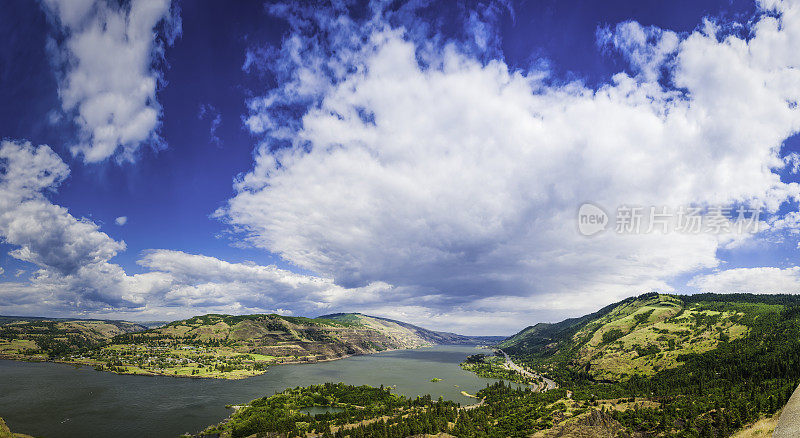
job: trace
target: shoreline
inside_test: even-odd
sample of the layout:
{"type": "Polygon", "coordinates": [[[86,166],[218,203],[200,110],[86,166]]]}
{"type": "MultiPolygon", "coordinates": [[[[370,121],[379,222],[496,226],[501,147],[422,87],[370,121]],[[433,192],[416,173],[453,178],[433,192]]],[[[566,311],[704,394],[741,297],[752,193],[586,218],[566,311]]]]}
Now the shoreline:
{"type": "MultiPolygon", "coordinates": [[[[139,372],[118,372],[106,369],[98,370],[94,370],[100,372],[107,372],[119,375],[162,377],[197,379],[236,380],[241,380],[265,374],[269,367],[284,365],[294,365],[313,364],[325,362],[330,362],[357,356],[363,356],[395,351],[410,350],[433,347],[435,345],[427,345],[409,348],[399,348],[370,352],[351,354],[336,357],[321,359],[316,359],[313,361],[303,361],[299,360],[268,364],[267,370],[251,371],[251,375],[217,376],[179,375],[153,371],[139,372]]],[[[0,354],[0,360],[6,360],[18,362],[43,363],[50,363],[80,367],[84,366],[95,367],[106,364],[101,362],[89,362],[73,361],[44,358],[12,357],[8,355],[0,354]]]]}
{"type": "Polygon", "coordinates": [[[523,379],[510,378],[486,375],[481,375],[481,370],[476,369],[472,364],[465,362],[459,364],[462,369],[475,375],[481,377],[507,381],[520,385],[524,385],[532,387],[535,392],[545,392],[549,390],[558,388],[558,385],[552,380],[540,374],[528,370],[514,363],[509,356],[502,349],[492,348],[495,352],[503,353],[504,361],[501,366],[503,370],[517,373],[523,379]]]}

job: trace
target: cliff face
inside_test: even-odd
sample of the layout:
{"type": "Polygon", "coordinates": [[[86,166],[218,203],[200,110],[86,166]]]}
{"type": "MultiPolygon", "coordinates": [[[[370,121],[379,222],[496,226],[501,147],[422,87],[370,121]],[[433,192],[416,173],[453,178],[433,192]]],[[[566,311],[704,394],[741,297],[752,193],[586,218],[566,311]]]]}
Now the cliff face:
{"type": "Polygon", "coordinates": [[[414,338],[433,345],[493,345],[505,339],[505,337],[499,336],[468,336],[447,332],[443,332],[430,330],[414,325],[408,323],[385,318],[365,315],[358,313],[339,313],[321,316],[320,319],[329,319],[339,321],[347,321],[360,324],[371,327],[390,333],[394,333],[406,338],[414,338]]]}
{"type": "Polygon", "coordinates": [[[253,353],[277,358],[276,362],[300,360],[309,361],[330,359],[349,355],[370,353],[391,349],[416,348],[433,344],[410,331],[392,323],[377,323],[371,319],[340,320],[321,318],[315,319],[274,315],[258,315],[236,316],[211,314],[174,322],[163,327],[129,336],[118,337],[114,342],[123,343],[130,339],[136,342],[150,340],[169,339],[194,343],[227,346],[241,353],[253,353]]]}

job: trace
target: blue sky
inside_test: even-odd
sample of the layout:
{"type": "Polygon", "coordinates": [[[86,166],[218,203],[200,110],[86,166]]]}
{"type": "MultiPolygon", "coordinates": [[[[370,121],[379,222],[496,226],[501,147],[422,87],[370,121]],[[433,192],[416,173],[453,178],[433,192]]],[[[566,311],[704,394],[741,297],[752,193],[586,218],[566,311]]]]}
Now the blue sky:
{"type": "Polygon", "coordinates": [[[800,292],[800,268],[796,268],[798,177],[792,165],[800,124],[791,45],[800,26],[794,2],[545,1],[541,2],[357,3],[311,9],[271,2],[105,1],[10,1],[0,19],[0,100],[1,165],[0,212],[0,314],[169,319],[210,312],[276,312],[311,316],[338,311],[361,311],[466,333],[508,334],[532,323],[583,314],[624,297],[653,290],[669,292],[800,292]],[[609,230],[589,239],[575,232],[575,210],[588,200],[613,213],[618,206],[742,205],[762,209],[765,230],[744,236],[675,233],[626,236],[609,230]]]}

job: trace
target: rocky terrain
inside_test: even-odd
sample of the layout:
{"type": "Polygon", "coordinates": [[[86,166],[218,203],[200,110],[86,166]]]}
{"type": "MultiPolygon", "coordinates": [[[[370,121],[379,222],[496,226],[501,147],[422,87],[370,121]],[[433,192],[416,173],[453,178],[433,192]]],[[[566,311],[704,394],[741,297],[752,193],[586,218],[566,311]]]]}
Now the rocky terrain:
{"type": "Polygon", "coordinates": [[[401,337],[415,338],[420,339],[430,344],[443,345],[491,345],[500,342],[506,338],[502,336],[467,336],[448,332],[444,332],[429,330],[412,324],[390,319],[365,315],[358,313],[339,313],[320,316],[319,319],[328,319],[337,321],[355,323],[375,328],[381,331],[394,334],[401,337]]]}

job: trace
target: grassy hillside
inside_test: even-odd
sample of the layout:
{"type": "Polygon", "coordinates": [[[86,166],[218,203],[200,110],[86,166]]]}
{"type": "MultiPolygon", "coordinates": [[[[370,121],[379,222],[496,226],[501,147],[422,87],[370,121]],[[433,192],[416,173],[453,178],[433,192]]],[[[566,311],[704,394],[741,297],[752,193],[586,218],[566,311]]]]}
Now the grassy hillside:
{"type": "Polygon", "coordinates": [[[27,360],[51,360],[89,365],[97,369],[126,374],[165,375],[183,377],[236,379],[263,373],[270,364],[309,363],[393,349],[416,348],[451,340],[460,343],[481,341],[479,339],[447,333],[434,332],[401,322],[358,314],[338,314],[314,319],[265,314],[235,316],[218,314],[209,314],[172,322],[151,329],[132,323],[101,321],[48,320],[33,318],[18,319],[10,318],[0,328],[0,357],[27,360]]]}
{"type": "Polygon", "coordinates": [[[777,313],[782,306],[759,303],[731,302],[686,302],[675,296],[651,294],[624,301],[591,316],[574,320],[555,331],[555,325],[544,324],[528,328],[498,345],[510,354],[520,356],[529,362],[533,361],[552,372],[555,366],[566,366],[589,373],[593,379],[601,381],[617,381],[636,375],[652,375],[659,371],[679,366],[681,355],[702,353],[715,349],[722,342],[729,342],[744,337],[748,332],[749,321],[763,313],[777,313]]]}
{"type": "Polygon", "coordinates": [[[800,297],[789,295],[721,295],[707,294],[688,296],[647,294],[619,302],[590,315],[553,324],[537,324],[498,344],[518,362],[554,378],[560,386],[573,392],[573,399],[597,403],[611,411],[611,418],[627,429],[628,433],[643,436],[728,436],[748,424],[773,415],[781,408],[800,381],[800,297]]]}
{"type": "Polygon", "coordinates": [[[326,383],[307,387],[291,388],[279,393],[254,400],[236,410],[228,419],[201,432],[194,437],[209,437],[232,438],[264,436],[275,437],[328,437],[339,436],[362,437],[417,436],[422,433],[432,431],[436,426],[421,423],[426,420],[436,422],[439,429],[447,424],[446,418],[454,419],[458,412],[456,403],[441,400],[435,401],[428,396],[411,399],[401,395],[392,394],[390,388],[346,385],[342,383],[326,383]],[[307,413],[308,408],[323,407],[332,411],[314,415],[307,413]]]}
{"type": "Polygon", "coordinates": [[[337,359],[351,355],[372,353],[391,349],[416,348],[431,344],[407,330],[387,324],[377,324],[369,318],[358,318],[352,321],[317,318],[290,317],[273,314],[260,314],[239,316],[208,314],[170,323],[158,328],[114,337],[110,343],[78,358],[99,368],[120,373],[171,375],[181,377],[205,377],[235,379],[263,373],[269,365],[291,363],[309,363],[337,359]]]}
{"type": "MultiPolygon", "coordinates": [[[[774,427],[778,412],[800,382],[800,297],[785,295],[712,295],[678,296],[647,294],[619,302],[580,318],[529,327],[499,345],[519,363],[556,379],[559,387],[540,393],[529,387],[498,382],[478,392],[475,405],[458,407],[422,398],[416,403],[399,401],[396,405],[386,405],[383,390],[340,386],[298,388],[246,404],[228,420],[201,433],[235,438],[253,435],[302,437],[407,436],[505,437],[661,437],[694,438],[738,436],[766,436],[774,427]],[[302,408],[312,406],[345,407],[329,414],[309,415],[302,408]],[[365,400],[364,405],[350,406],[339,404],[349,396],[365,400]],[[365,394],[371,391],[381,396],[374,405],[365,394]]],[[[358,325],[363,319],[352,315],[335,319],[358,325]]],[[[466,362],[486,362],[478,354],[466,362]]]]}
{"type": "Polygon", "coordinates": [[[439,345],[490,345],[502,341],[505,337],[495,336],[467,336],[446,332],[433,331],[407,323],[390,319],[365,315],[358,313],[340,313],[321,316],[320,318],[365,325],[378,329],[391,332],[403,337],[419,338],[428,343],[439,345]]]}
{"type": "Polygon", "coordinates": [[[133,323],[120,321],[86,320],[69,320],[65,319],[51,320],[40,318],[22,318],[4,317],[6,322],[0,326],[0,358],[12,359],[45,360],[98,347],[110,341],[114,336],[144,330],[143,326],[133,323]]]}

